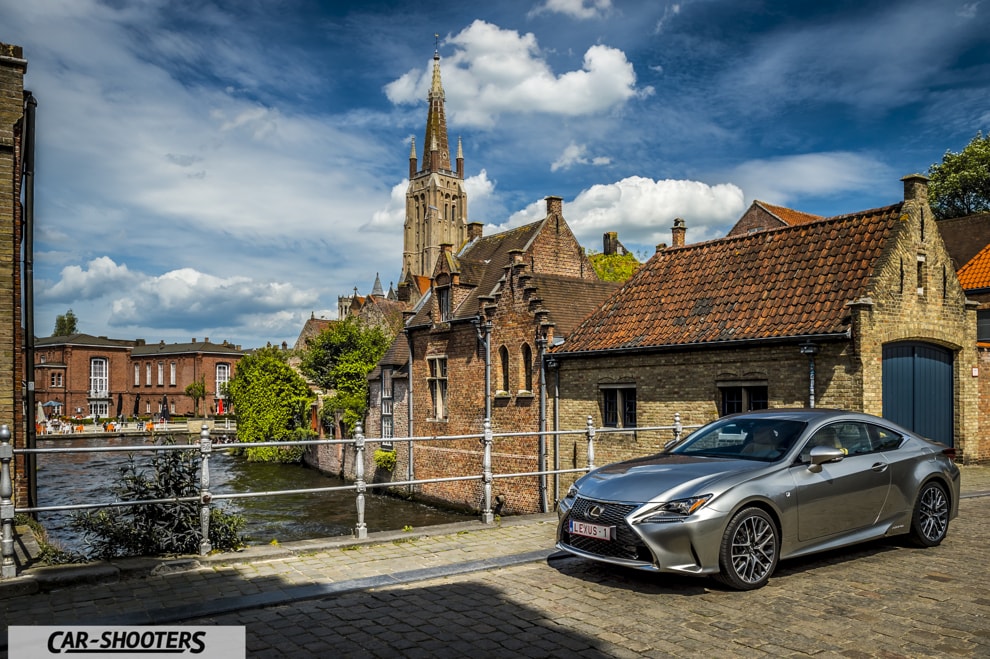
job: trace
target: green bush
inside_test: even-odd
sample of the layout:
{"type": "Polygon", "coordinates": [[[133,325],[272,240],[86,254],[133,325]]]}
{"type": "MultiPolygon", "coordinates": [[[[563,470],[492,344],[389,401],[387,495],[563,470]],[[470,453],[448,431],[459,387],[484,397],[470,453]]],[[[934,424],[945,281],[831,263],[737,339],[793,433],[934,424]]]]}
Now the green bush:
{"type": "MultiPolygon", "coordinates": [[[[111,508],[74,515],[71,525],[83,534],[90,558],[108,559],[127,556],[160,556],[198,553],[200,542],[200,504],[196,501],[136,505],[111,508]]],[[[157,451],[151,460],[150,468],[142,468],[137,465],[132,454],[126,464],[120,467],[118,480],[111,489],[119,501],[156,500],[199,496],[200,458],[195,451],[157,451]]],[[[214,507],[210,512],[209,540],[214,551],[237,550],[244,544],[239,534],[244,525],[244,519],[214,507]]],[[[161,443],[168,446],[176,443],[170,436],[165,436],[161,443]]]]}
{"type": "MultiPolygon", "coordinates": [[[[249,462],[288,463],[297,463],[301,462],[307,446],[300,445],[251,447],[247,443],[238,448],[242,448],[249,462]]],[[[294,428],[288,436],[283,438],[284,441],[303,441],[315,439],[317,434],[307,428],[294,428]]]]}
{"type": "Polygon", "coordinates": [[[390,472],[393,471],[396,465],[396,455],[394,450],[390,450],[376,449],[373,454],[373,461],[377,468],[383,470],[390,472]]]}

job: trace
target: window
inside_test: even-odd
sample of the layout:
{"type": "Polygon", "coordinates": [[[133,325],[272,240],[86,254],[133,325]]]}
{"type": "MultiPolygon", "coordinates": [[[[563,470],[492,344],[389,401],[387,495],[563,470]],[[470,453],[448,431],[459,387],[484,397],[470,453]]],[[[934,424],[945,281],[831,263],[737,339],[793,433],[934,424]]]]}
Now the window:
{"type": "Polygon", "coordinates": [[[768,409],[768,389],[766,384],[750,384],[719,384],[720,408],[722,416],[746,411],[768,409]]]}
{"type": "Polygon", "coordinates": [[[523,390],[529,392],[533,392],[533,375],[532,350],[528,344],[523,344],[521,351],[521,362],[522,374],[523,390]]]}
{"type": "Polygon", "coordinates": [[[451,291],[449,287],[440,287],[436,289],[438,306],[439,318],[440,322],[446,322],[450,320],[451,316],[451,291]]]}
{"type": "Polygon", "coordinates": [[[990,341],[990,309],[985,310],[977,310],[977,340],[983,342],[990,341]]]}
{"type": "Polygon", "coordinates": [[[446,357],[434,357],[428,359],[429,371],[429,376],[428,380],[432,401],[433,408],[431,411],[433,420],[447,420],[447,362],[446,357]]]}
{"type": "Polygon", "coordinates": [[[146,386],[151,386],[152,382],[152,366],[149,361],[146,365],[146,386]]]}
{"type": "Polygon", "coordinates": [[[230,365],[226,363],[217,363],[215,371],[215,391],[217,396],[223,396],[228,382],[230,378],[230,365]]]}
{"type": "Polygon", "coordinates": [[[925,266],[926,260],[924,255],[920,254],[917,257],[917,295],[925,295],[926,273],[925,266]]]}
{"type": "Polygon", "coordinates": [[[108,367],[108,360],[105,358],[92,358],[90,364],[90,396],[96,398],[107,398],[109,394],[108,367]]]}
{"type": "Polygon", "coordinates": [[[508,394],[509,390],[509,356],[508,349],[504,346],[499,347],[499,363],[500,385],[497,392],[501,393],[508,394]]]}
{"type": "Polygon", "coordinates": [[[609,387],[602,388],[603,400],[602,415],[604,427],[615,427],[632,428],[636,427],[636,389],[632,387],[609,387]]]}
{"type": "Polygon", "coordinates": [[[95,401],[90,403],[89,407],[91,416],[99,418],[105,418],[109,416],[109,405],[107,401],[95,401]]]}
{"type": "Polygon", "coordinates": [[[164,386],[164,362],[157,362],[157,382],[158,386],[164,386]]]}
{"type": "Polygon", "coordinates": [[[177,366],[176,362],[170,362],[170,371],[169,384],[174,387],[176,384],[177,366]]]}
{"type": "MultiPolygon", "coordinates": [[[[393,398],[394,394],[392,374],[392,368],[382,368],[381,393],[381,435],[383,439],[394,437],[393,418],[393,398]]],[[[381,449],[387,450],[384,441],[381,449]]]]}
{"type": "Polygon", "coordinates": [[[51,372],[50,385],[52,387],[58,387],[60,388],[64,386],[63,373],[59,372],[51,372]]]}
{"type": "Polygon", "coordinates": [[[140,364],[134,364],[134,385],[139,387],[140,383],[140,364]]]}

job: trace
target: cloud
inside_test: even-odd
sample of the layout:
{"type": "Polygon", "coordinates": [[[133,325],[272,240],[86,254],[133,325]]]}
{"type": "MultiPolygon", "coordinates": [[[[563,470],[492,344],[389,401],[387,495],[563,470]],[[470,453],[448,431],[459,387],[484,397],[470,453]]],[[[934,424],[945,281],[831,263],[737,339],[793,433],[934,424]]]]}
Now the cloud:
{"type": "Polygon", "coordinates": [[[133,286],[139,275],[130,272],[126,264],[117,265],[111,258],[103,256],[92,260],[87,264],[88,269],[74,265],[64,267],[61,272],[61,279],[53,285],[43,287],[37,295],[41,300],[64,303],[71,303],[76,301],[97,299],[119,291],[124,288],[133,286]]]}
{"type": "Polygon", "coordinates": [[[529,12],[530,17],[545,13],[559,13],[576,19],[583,20],[598,18],[607,14],[612,8],[612,0],[543,0],[545,1],[529,12]]]}
{"type": "MultiPolygon", "coordinates": [[[[602,45],[591,46],[584,54],[581,69],[555,75],[540,51],[533,33],[522,34],[476,19],[472,24],[446,41],[458,48],[453,55],[444,59],[442,66],[447,112],[455,123],[469,126],[490,127],[501,114],[540,114],[556,116],[582,116],[598,114],[620,106],[631,98],[649,96],[655,92],[651,87],[637,89],[634,67],[621,50],[602,45]]],[[[418,103],[427,95],[432,78],[432,71],[409,71],[385,87],[386,96],[395,104],[418,103]]]]}
{"type": "Polygon", "coordinates": [[[887,184],[896,177],[888,165],[870,155],[848,152],[827,152],[795,155],[768,159],[757,159],[744,162],[724,174],[728,179],[737,182],[746,192],[747,200],[757,199],[780,205],[787,205],[797,198],[835,196],[853,191],[867,191],[887,184]]]}
{"type": "MultiPolygon", "coordinates": [[[[738,186],[726,183],[714,185],[688,180],[653,180],[649,178],[634,176],[609,184],[596,185],[584,190],[564,206],[564,217],[583,245],[599,245],[604,232],[617,231],[620,241],[635,252],[652,253],[657,243],[670,243],[670,229],[676,216],[685,219],[688,229],[686,239],[691,243],[723,235],[745,209],[744,194],[738,186]]],[[[529,204],[527,208],[513,215],[499,231],[542,219],[547,211],[543,200],[529,204]]]]}
{"type": "Polygon", "coordinates": [[[589,159],[586,155],[588,148],[584,145],[577,145],[572,141],[564,150],[560,157],[551,164],[551,171],[557,171],[561,169],[567,169],[576,164],[591,164],[597,166],[602,166],[610,164],[611,160],[609,158],[601,156],[589,159]]]}

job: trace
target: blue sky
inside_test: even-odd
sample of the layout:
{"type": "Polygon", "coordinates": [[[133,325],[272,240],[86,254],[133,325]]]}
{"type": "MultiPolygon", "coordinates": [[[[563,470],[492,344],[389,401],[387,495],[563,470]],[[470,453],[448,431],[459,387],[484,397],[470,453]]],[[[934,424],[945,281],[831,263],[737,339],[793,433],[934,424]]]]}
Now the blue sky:
{"type": "Polygon", "coordinates": [[[902,198],[901,176],[922,171],[990,127],[990,0],[804,2],[740,0],[650,2],[615,0],[500,0],[496,2],[446,2],[259,0],[0,0],[0,41],[21,45],[29,64],[25,84],[38,98],[35,255],[36,335],[50,335],[57,315],[73,308],[83,333],[152,341],[227,340],[245,347],[294,342],[307,317],[336,317],[338,295],[369,292],[377,273],[386,289],[400,275],[405,187],[411,138],[421,154],[430,70],[438,33],[450,141],[463,140],[470,217],[491,233],[541,218],[546,195],[563,196],[565,216],[585,247],[600,251],[602,233],[615,230],[626,246],[646,259],[659,242],[669,242],[673,218],[685,218],[688,243],[722,236],[754,199],[830,216],[895,203],[902,198]]]}

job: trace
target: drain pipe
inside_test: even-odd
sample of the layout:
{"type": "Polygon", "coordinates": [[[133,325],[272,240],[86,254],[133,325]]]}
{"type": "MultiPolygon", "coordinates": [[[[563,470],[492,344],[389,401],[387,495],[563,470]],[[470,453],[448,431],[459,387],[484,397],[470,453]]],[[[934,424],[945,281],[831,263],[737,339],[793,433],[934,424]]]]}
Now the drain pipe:
{"type": "MultiPolygon", "coordinates": [[[[26,383],[26,404],[27,448],[35,449],[37,444],[35,407],[34,330],[34,289],[33,256],[34,210],[35,121],[37,102],[31,91],[24,90],[24,113],[22,137],[22,188],[24,196],[22,224],[23,228],[23,281],[24,355],[24,376],[26,383]]],[[[28,507],[35,507],[37,503],[36,455],[32,453],[27,456],[27,479],[28,507]]]]}

